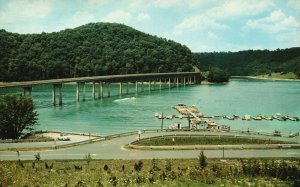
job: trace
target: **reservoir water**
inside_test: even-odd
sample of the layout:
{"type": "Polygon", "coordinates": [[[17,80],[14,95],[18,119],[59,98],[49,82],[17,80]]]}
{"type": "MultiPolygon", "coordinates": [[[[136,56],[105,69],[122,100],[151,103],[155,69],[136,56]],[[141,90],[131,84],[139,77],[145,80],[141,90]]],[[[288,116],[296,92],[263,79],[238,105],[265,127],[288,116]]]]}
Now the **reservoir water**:
{"type": "MultiPolygon", "coordinates": [[[[206,115],[245,115],[247,114],[255,116],[259,114],[271,116],[278,112],[284,115],[296,116],[300,117],[300,82],[284,81],[277,81],[257,80],[241,78],[242,79],[234,78],[227,84],[203,85],[198,85],[152,91],[150,93],[145,85],[145,91],[136,95],[134,92],[134,85],[130,85],[130,94],[119,97],[119,84],[111,85],[111,93],[112,97],[92,100],[92,85],[86,85],[86,101],[77,102],[75,99],[76,95],[76,84],[63,84],[63,107],[55,106],[54,108],[51,104],[51,85],[45,85],[34,86],[32,94],[39,116],[39,125],[35,128],[38,130],[55,130],[72,132],[93,133],[102,135],[106,135],[144,129],[160,129],[161,121],[153,117],[156,112],[167,114],[179,114],[171,106],[178,103],[184,103],[188,105],[195,105],[206,115]],[[126,99],[132,96],[136,97],[136,99],[126,99]]],[[[300,122],[290,121],[265,121],[267,120],[257,121],[253,120],[249,121],[235,120],[215,119],[215,122],[226,125],[230,125],[232,130],[246,130],[266,132],[272,133],[275,129],[285,133],[300,132],[300,122]]],[[[186,119],[174,119],[172,120],[164,120],[164,127],[167,128],[170,124],[178,122],[184,125],[188,123],[186,119]]],[[[0,89],[0,95],[11,93],[19,93],[18,88],[12,89],[0,89]]]]}

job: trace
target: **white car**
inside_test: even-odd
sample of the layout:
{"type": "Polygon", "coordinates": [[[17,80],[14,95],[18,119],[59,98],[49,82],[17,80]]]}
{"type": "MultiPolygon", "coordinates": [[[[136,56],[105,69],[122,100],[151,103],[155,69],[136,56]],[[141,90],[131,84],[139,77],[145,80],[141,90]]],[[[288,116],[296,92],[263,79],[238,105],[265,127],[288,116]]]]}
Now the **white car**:
{"type": "Polygon", "coordinates": [[[69,134],[61,133],[59,137],[58,136],[58,140],[65,141],[70,141],[71,140],[70,136],[67,135],[69,134]]]}

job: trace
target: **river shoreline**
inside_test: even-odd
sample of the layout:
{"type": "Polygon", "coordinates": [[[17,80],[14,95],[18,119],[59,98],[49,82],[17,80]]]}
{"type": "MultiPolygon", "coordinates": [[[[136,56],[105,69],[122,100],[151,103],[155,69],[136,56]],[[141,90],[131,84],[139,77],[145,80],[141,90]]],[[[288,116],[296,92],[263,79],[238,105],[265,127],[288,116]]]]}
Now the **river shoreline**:
{"type": "Polygon", "coordinates": [[[291,79],[275,78],[267,77],[251,76],[231,76],[231,78],[245,78],[259,80],[265,80],[280,81],[289,81],[296,82],[300,82],[300,79],[291,79]]]}

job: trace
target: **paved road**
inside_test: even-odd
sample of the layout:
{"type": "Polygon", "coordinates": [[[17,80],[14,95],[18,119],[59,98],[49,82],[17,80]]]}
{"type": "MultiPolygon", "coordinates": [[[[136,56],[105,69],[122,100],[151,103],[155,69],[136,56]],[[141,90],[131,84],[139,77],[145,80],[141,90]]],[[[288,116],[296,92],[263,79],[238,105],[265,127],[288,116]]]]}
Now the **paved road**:
{"type": "MultiPolygon", "coordinates": [[[[20,159],[25,160],[33,160],[35,159],[34,155],[40,152],[41,158],[44,159],[83,159],[87,154],[91,154],[92,158],[97,159],[141,159],[164,158],[197,158],[199,154],[200,150],[171,150],[167,151],[159,150],[128,150],[123,148],[123,145],[131,142],[137,139],[137,135],[132,135],[130,136],[122,137],[100,142],[89,144],[68,148],[56,150],[34,151],[20,152],[20,159]]],[[[236,157],[240,158],[259,157],[293,157],[300,158],[300,149],[278,149],[258,150],[253,149],[249,150],[225,150],[225,158],[231,158],[236,157]]],[[[18,159],[16,152],[12,151],[0,151],[0,160],[14,160],[18,159]]],[[[222,158],[222,150],[205,150],[205,155],[210,158],[222,158]]],[[[152,133],[142,134],[140,138],[150,137],[152,136],[170,134],[163,131],[163,133],[152,133]]],[[[271,139],[281,139],[283,138],[269,137],[271,139]]],[[[190,132],[185,132],[187,134],[195,134],[190,132]]],[[[299,143],[299,138],[294,139],[299,143]]],[[[177,134],[183,134],[183,131],[177,134]]]]}

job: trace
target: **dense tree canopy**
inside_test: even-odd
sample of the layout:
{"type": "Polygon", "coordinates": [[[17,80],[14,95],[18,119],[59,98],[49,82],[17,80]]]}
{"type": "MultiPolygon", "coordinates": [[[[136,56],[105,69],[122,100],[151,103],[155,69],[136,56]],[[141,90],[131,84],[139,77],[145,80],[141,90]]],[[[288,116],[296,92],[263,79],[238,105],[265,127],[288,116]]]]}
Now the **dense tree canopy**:
{"type": "Polygon", "coordinates": [[[300,79],[300,47],[294,47],[296,48],[282,49],[278,49],[274,51],[264,50],[251,50],[236,52],[223,52],[201,53],[195,53],[194,55],[197,62],[200,66],[202,71],[207,71],[211,67],[218,67],[229,72],[232,75],[255,75],[268,74],[274,72],[294,72],[300,79]]]}
{"type": "Polygon", "coordinates": [[[23,130],[27,130],[31,131],[33,127],[37,124],[37,115],[38,115],[36,111],[34,111],[35,108],[31,97],[22,96],[16,95],[7,95],[0,99],[0,139],[10,138],[12,139],[16,139],[22,134],[23,130]]]}
{"type": "Polygon", "coordinates": [[[210,68],[208,72],[207,77],[206,76],[207,81],[212,82],[220,83],[223,82],[228,82],[230,77],[229,73],[225,71],[220,69],[221,68],[217,68],[213,67],[215,68],[210,68]]]}
{"type": "Polygon", "coordinates": [[[72,29],[67,29],[59,32],[35,34],[19,34],[7,32],[4,30],[0,30],[0,81],[19,81],[58,78],[85,76],[103,75],[112,74],[145,73],[152,72],[173,72],[192,71],[193,57],[192,53],[187,47],[175,42],[147,34],[121,24],[111,23],[91,23],[72,29]]]}

